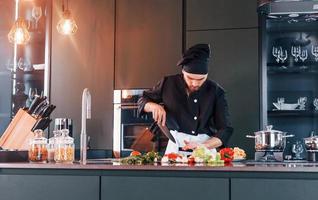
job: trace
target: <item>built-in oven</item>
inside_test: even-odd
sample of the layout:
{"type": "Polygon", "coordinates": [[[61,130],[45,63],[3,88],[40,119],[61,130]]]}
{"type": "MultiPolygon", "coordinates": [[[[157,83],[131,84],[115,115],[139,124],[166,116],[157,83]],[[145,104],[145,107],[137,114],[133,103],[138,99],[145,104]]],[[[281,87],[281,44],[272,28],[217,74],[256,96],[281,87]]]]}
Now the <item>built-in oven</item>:
{"type": "MultiPolygon", "coordinates": [[[[116,157],[128,155],[132,151],[132,147],[138,135],[144,132],[149,129],[153,122],[152,114],[150,113],[140,116],[138,114],[138,99],[142,96],[144,89],[130,89],[128,90],[114,90],[114,102],[113,100],[114,108],[114,113],[113,136],[113,150],[116,157]]],[[[168,140],[165,136],[158,131],[156,131],[155,135],[155,139],[153,145],[153,150],[158,151],[164,151],[168,140]]]]}

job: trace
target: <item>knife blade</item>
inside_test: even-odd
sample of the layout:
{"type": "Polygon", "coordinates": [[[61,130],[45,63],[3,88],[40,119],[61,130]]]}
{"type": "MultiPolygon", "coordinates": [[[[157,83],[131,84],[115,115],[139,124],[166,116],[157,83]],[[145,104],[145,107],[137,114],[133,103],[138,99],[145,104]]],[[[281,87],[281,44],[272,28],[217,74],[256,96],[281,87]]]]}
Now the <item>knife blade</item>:
{"type": "Polygon", "coordinates": [[[157,125],[163,134],[170,140],[175,143],[176,143],[176,141],[172,134],[171,134],[169,129],[165,126],[162,126],[159,122],[159,125],[157,122],[157,125]]]}

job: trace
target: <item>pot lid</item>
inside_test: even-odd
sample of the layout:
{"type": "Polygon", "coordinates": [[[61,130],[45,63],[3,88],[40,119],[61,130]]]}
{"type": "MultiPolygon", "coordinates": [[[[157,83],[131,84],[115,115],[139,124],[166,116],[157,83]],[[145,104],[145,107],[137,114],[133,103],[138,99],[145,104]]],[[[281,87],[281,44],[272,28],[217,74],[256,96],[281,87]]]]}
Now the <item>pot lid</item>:
{"type": "Polygon", "coordinates": [[[273,129],[273,125],[267,125],[266,128],[266,130],[262,130],[255,133],[255,134],[260,133],[258,134],[263,133],[275,133],[273,134],[286,133],[278,130],[273,130],[272,127],[273,129]]]}
{"type": "Polygon", "coordinates": [[[314,131],[312,131],[310,137],[304,138],[304,140],[310,141],[308,140],[314,141],[318,141],[318,135],[313,135],[315,134],[314,131]]]}

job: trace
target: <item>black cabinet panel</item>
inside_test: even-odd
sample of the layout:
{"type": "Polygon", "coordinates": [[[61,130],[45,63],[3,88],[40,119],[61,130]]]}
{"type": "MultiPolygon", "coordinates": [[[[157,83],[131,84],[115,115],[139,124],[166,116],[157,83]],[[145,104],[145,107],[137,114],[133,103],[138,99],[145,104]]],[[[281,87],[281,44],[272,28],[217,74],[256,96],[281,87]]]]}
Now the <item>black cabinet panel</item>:
{"type": "Polygon", "coordinates": [[[165,75],[169,74],[173,74],[181,70],[175,65],[181,56],[182,50],[182,0],[133,0],[121,0],[116,2],[116,34],[115,65],[115,89],[130,88],[140,88],[151,87],[165,75]]]}
{"type": "Polygon", "coordinates": [[[154,177],[125,177],[103,176],[101,183],[101,199],[104,200],[114,199],[119,200],[135,199],[144,200],[174,200],[178,199],[187,200],[205,200],[210,199],[225,200],[229,200],[229,180],[218,178],[212,179],[198,178],[154,177]]]}
{"type": "Polygon", "coordinates": [[[242,1],[234,0],[186,0],[187,15],[186,20],[187,30],[217,29],[232,28],[238,28],[257,27],[257,0],[246,0],[242,1]]]}
{"type": "Polygon", "coordinates": [[[29,200],[44,200],[69,200],[73,199],[80,200],[99,200],[99,177],[89,176],[57,176],[43,175],[39,176],[35,175],[0,175],[0,190],[1,200],[20,200],[24,199],[29,200]]]}
{"type": "Polygon", "coordinates": [[[288,200],[313,199],[317,199],[317,194],[318,180],[306,180],[296,179],[292,180],[264,179],[231,179],[231,200],[267,200],[271,199],[288,200]]]}
{"type": "Polygon", "coordinates": [[[240,146],[245,149],[251,158],[253,157],[254,148],[254,141],[245,138],[245,134],[253,132],[259,128],[259,83],[258,60],[258,29],[243,29],[239,30],[205,31],[187,32],[187,46],[190,46],[196,43],[211,43],[212,56],[209,67],[209,78],[215,80],[223,86],[227,92],[227,95],[231,117],[232,123],[233,121],[234,133],[230,141],[230,145],[240,146]]]}

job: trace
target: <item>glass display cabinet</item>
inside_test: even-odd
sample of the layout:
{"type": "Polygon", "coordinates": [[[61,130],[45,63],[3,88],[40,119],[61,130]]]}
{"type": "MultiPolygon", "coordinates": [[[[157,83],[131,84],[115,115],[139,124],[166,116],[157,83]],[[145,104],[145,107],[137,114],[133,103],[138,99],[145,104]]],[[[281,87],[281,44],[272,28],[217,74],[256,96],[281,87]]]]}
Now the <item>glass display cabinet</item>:
{"type": "Polygon", "coordinates": [[[52,0],[34,0],[30,1],[18,0],[0,0],[0,14],[1,18],[0,23],[0,104],[0,136],[20,107],[28,107],[33,99],[35,94],[48,96],[49,92],[50,63],[51,23],[52,0]],[[30,37],[27,43],[19,44],[14,44],[10,36],[18,35],[17,31],[11,31],[19,29],[13,28],[19,18],[22,20],[30,37]],[[16,34],[8,34],[12,32],[16,34]]]}
{"type": "Polygon", "coordinates": [[[260,35],[259,33],[260,45],[260,51],[261,105],[261,122],[263,130],[267,125],[273,125],[274,129],[288,132],[296,136],[288,139],[286,150],[291,150],[293,144],[312,134],[318,135],[318,32],[318,1],[309,1],[281,0],[279,1],[262,1],[258,8],[259,15],[260,35]]]}

